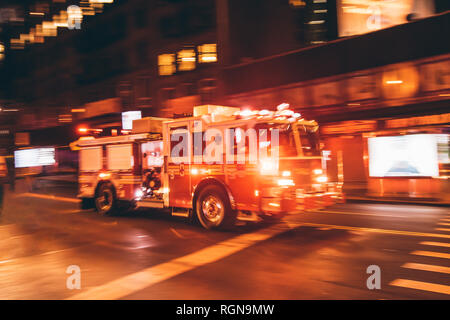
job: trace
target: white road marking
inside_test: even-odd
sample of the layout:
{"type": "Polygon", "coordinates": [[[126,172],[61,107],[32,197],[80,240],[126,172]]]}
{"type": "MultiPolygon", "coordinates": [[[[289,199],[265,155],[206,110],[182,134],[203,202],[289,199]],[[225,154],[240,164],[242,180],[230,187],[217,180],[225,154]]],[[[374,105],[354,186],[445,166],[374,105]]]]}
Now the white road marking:
{"type": "Polygon", "coordinates": [[[450,228],[435,228],[435,230],[439,231],[450,232],[450,228]]]}
{"type": "Polygon", "coordinates": [[[57,196],[40,194],[34,193],[23,193],[15,195],[15,197],[32,197],[36,198],[45,199],[51,200],[69,202],[74,203],[78,203],[81,201],[80,200],[75,198],[61,197],[57,196]]]}
{"type": "Polygon", "coordinates": [[[112,281],[100,286],[94,287],[72,296],[67,299],[72,300],[118,299],[126,296],[150,286],[191,270],[204,265],[215,262],[247,248],[259,242],[273,237],[290,229],[289,227],[278,226],[274,226],[255,232],[241,235],[208,247],[184,256],[143,270],[112,281]]]}

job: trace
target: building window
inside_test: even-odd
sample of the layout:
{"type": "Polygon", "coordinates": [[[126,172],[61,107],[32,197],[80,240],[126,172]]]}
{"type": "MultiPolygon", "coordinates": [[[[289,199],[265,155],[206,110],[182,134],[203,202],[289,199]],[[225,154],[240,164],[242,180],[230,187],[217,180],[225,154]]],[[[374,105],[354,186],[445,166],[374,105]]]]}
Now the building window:
{"type": "Polygon", "coordinates": [[[204,44],[199,46],[198,47],[198,52],[199,62],[202,63],[206,63],[217,62],[217,45],[215,44],[204,44]]]}
{"type": "Polygon", "coordinates": [[[176,71],[175,59],[175,55],[173,54],[163,54],[158,56],[159,75],[171,75],[175,73],[176,71]]]}
{"type": "Polygon", "coordinates": [[[305,7],[306,5],[306,4],[305,0],[289,0],[289,4],[294,7],[305,7]]]}
{"type": "Polygon", "coordinates": [[[184,49],[179,51],[177,55],[178,69],[180,71],[187,71],[195,69],[196,65],[196,55],[194,50],[192,49],[184,49]]]}

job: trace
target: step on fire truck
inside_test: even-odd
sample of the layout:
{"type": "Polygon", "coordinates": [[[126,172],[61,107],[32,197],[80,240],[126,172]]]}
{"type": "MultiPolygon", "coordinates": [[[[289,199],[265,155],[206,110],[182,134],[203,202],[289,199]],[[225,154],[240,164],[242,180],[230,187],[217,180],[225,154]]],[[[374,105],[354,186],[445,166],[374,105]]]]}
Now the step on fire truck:
{"type": "Polygon", "coordinates": [[[280,105],[276,111],[261,110],[253,111],[230,107],[206,105],[195,107],[192,117],[172,119],[146,118],[133,121],[133,128],[130,134],[126,135],[96,138],[92,137],[82,137],[71,145],[79,151],[79,195],[83,208],[94,207],[99,214],[106,215],[114,214],[121,208],[152,208],[165,209],[175,216],[195,218],[206,228],[226,228],[234,225],[236,220],[253,221],[279,219],[286,213],[329,205],[342,199],[340,185],[329,183],[322,167],[322,160],[318,135],[318,126],[316,122],[303,119],[300,115],[288,109],[288,105],[280,105]],[[270,154],[277,153],[277,157],[263,156],[258,149],[271,146],[270,154]],[[267,137],[277,128],[278,149],[267,137]],[[213,162],[203,157],[206,150],[215,150],[213,162]],[[260,133],[252,136],[251,130],[260,133]],[[263,140],[261,132],[267,135],[263,140]],[[258,140],[255,149],[254,138],[258,140]],[[214,148],[209,148],[209,144],[214,144],[214,148]],[[254,150],[257,154],[251,159],[254,150]],[[240,161],[235,161],[241,155],[240,161]]]}

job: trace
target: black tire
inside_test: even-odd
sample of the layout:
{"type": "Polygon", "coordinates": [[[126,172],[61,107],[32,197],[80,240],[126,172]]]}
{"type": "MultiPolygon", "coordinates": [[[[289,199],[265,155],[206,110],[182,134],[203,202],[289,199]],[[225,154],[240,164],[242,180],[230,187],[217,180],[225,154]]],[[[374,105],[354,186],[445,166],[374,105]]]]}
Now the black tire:
{"type": "Polygon", "coordinates": [[[202,189],[199,194],[196,201],[196,206],[195,206],[197,217],[202,226],[207,229],[226,229],[231,228],[235,225],[236,217],[236,211],[232,210],[228,196],[222,188],[216,185],[209,185],[202,189]]]}
{"type": "Polygon", "coordinates": [[[80,208],[83,210],[91,209],[95,207],[95,202],[93,198],[82,198],[80,204],[80,208]]]}
{"type": "Polygon", "coordinates": [[[105,182],[100,185],[95,196],[94,202],[96,211],[101,215],[112,215],[117,212],[117,200],[116,196],[115,191],[111,183],[105,182]]]}

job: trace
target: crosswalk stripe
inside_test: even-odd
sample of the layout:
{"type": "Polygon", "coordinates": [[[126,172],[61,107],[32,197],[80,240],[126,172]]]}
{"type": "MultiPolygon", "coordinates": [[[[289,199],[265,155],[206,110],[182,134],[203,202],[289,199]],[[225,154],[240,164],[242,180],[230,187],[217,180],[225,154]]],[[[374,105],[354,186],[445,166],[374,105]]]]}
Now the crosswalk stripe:
{"type": "Polygon", "coordinates": [[[450,226],[450,223],[439,222],[438,225],[450,226]]]}
{"type": "Polygon", "coordinates": [[[440,231],[450,232],[450,228],[435,228],[435,230],[440,231]]]}
{"type": "Polygon", "coordinates": [[[450,295],[450,286],[439,284],[425,282],[412,280],[402,279],[396,279],[390,283],[390,285],[400,287],[420,290],[425,291],[450,295]]]}
{"type": "MultiPolygon", "coordinates": [[[[356,231],[369,232],[385,234],[401,235],[408,236],[422,237],[445,238],[450,238],[450,234],[434,233],[428,233],[418,232],[399,230],[381,229],[362,227],[358,227],[339,225],[335,225],[315,223],[301,223],[301,226],[311,227],[315,227],[319,228],[324,227],[333,229],[344,230],[356,231]]],[[[289,224],[289,221],[285,221],[285,222],[289,224]]]]}
{"type": "Polygon", "coordinates": [[[435,272],[442,273],[450,274],[450,268],[448,267],[432,265],[416,263],[406,263],[401,267],[406,268],[418,270],[435,272]]]}
{"type": "Polygon", "coordinates": [[[432,257],[441,258],[450,259],[450,254],[446,253],[437,252],[425,251],[414,251],[410,254],[416,255],[432,257]]]}
{"type": "Polygon", "coordinates": [[[450,218],[442,218],[444,219],[440,219],[440,221],[450,221],[450,218]]]}
{"type": "Polygon", "coordinates": [[[450,247],[450,243],[435,242],[429,241],[422,241],[424,242],[420,242],[419,244],[424,245],[435,246],[446,247],[450,247]]]}
{"type": "MultiPolygon", "coordinates": [[[[105,299],[109,300],[121,298],[155,284],[166,280],[206,264],[212,263],[227,257],[259,242],[266,240],[289,230],[291,226],[274,226],[251,233],[241,235],[200,250],[173,260],[150,267],[138,272],[131,274],[96,287],[91,288],[68,298],[70,300],[88,300],[105,299]]],[[[295,227],[299,227],[298,223],[295,227]]]]}

